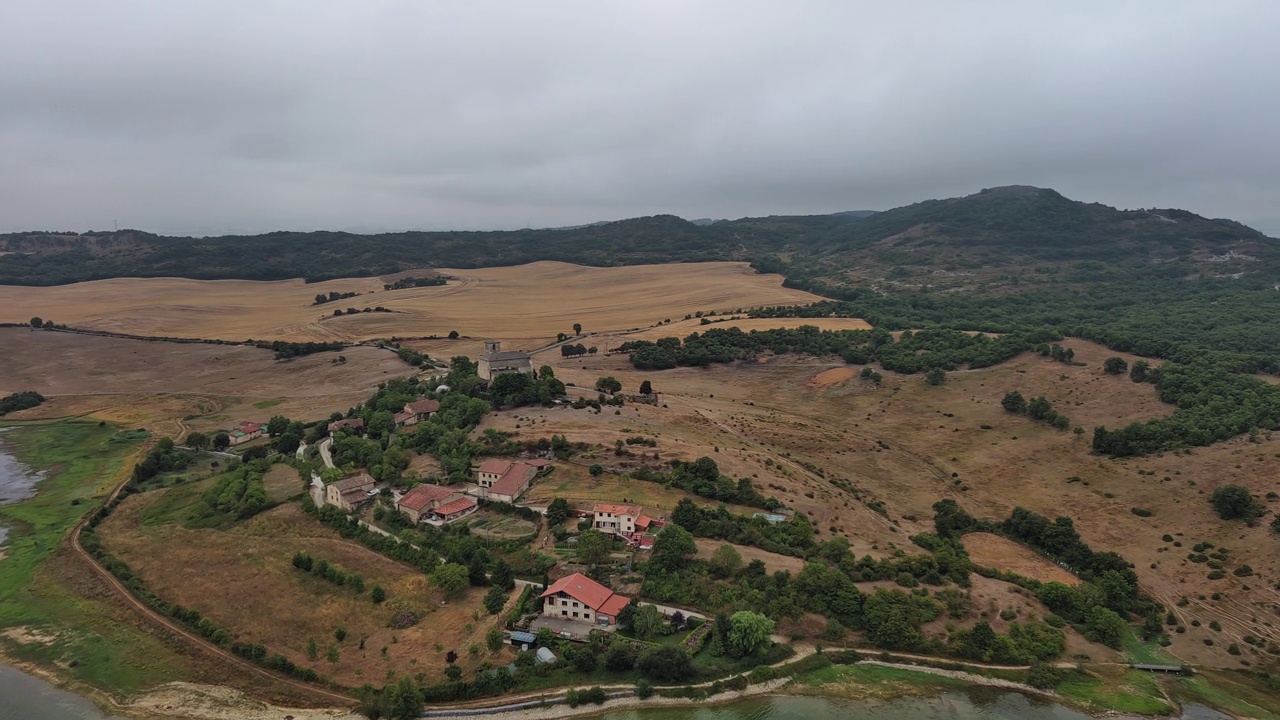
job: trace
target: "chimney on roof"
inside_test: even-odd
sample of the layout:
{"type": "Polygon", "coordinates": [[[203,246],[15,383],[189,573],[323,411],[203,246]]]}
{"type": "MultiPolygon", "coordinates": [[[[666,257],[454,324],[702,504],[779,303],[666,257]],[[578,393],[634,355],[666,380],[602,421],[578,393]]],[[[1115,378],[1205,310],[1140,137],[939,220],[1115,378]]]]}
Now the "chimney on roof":
{"type": "Polygon", "coordinates": [[[491,353],[495,353],[499,352],[500,342],[495,340],[488,340],[484,342],[484,349],[486,354],[491,353]]]}

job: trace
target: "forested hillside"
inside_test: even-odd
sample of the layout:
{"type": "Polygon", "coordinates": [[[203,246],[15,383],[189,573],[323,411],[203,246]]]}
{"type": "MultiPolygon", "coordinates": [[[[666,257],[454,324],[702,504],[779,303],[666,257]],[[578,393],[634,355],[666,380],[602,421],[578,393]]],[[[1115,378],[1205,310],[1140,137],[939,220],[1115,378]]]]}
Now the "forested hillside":
{"type": "Polygon", "coordinates": [[[420,267],[478,267],[555,260],[596,266],[715,260],[756,260],[759,267],[800,279],[826,278],[835,285],[854,280],[890,286],[943,288],[958,284],[1016,285],[1024,270],[1040,274],[1027,281],[1087,282],[1118,268],[1133,269],[1156,263],[1161,277],[1181,277],[1201,269],[1234,271],[1273,258],[1277,246],[1254,230],[1230,221],[1206,219],[1182,210],[1125,211],[1072,201],[1051,190],[1008,186],[961,198],[928,201],[880,213],[850,212],[818,216],[776,216],[697,224],[672,216],[657,216],[562,229],[479,232],[411,232],[364,235],[340,232],[278,232],[255,236],[165,237],[138,231],[83,233],[34,232],[0,235],[0,284],[53,285],[101,278],[174,276],[201,279],[311,279],[379,275],[420,267]]]}

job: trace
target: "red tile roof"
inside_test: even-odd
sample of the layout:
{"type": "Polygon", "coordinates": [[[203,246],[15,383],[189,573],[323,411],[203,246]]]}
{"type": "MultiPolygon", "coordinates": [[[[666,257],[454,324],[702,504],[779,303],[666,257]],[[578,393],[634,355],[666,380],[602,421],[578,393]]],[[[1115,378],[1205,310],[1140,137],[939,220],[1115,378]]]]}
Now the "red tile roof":
{"type": "Polygon", "coordinates": [[[606,615],[616,619],[621,610],[631,601],[629,597],[614,593],[598,608],[596,609],[598,613],[606,615]]]}
{"type": "Polygon", "coordinates": [[[652,519],[642,514],[635,521],[636,527],[647,528],[652,523],[652,519]]]}
{"type": "Polygon", "coordinates": [[[509,461],[496,458],[490,458],[482,462],[478,469],[478,472],[485,473],[491,473],[501,475],[513,464],[509,461]]]}
{"type": "Polygon", "coordinates": [[[397,504],[401,507],[419,512],[428,507],[444,500],[459,491],[448,487],[428,484],[420,484],[405,494],[397,504]]]}
{"type": "Polygon", "coordinates": [[[403,412],[395,414],[393,418],[396,423],[403,423],[416,417],[415,413],[407,410],[403,412]]]}
{"type": "Polygon", "coordinates": [[[474,499],[470,497],[462,497],[439,506],[432,511],[444,517],[448,517],[475,507],[476,503],[474,499]]]}
{"type": "Polygon", "coordinates": [[[518,495],[536,475],[538,471],[536,467],[523,462],[509,464],[509,468],[495,481],[489,489],[491,493],[513,496],[518,495]]]}
{"type": "Polygon", "coordinates": [[[422,398],[409,403],[404,406],[404,411],[416,414],[428,414],[438,412],[440,408],[440,404],[437,400],[422,398]]]}
{"type": "Polygon", "coordinates": [[[616,612],[627,604],[630,598],[616,594],[610,589],[580,573],[575,573],[558,580],[550,586],[539,596],[543,598],[563,592],[592,609],[610,615],[616,616],[616,612]],[[617,609],[611,612],[604,608],[612,608],[616,605],[617,609]],[[617,604],[619,599],[622,604],[617,604]]]}
{"type": "Polygon", "coordinates": [[[359,430],[364,429],[364,421],[360,418],[348,418],[332,422],[328,425],[328,429],[331,434],[342,428],[347,427],[359,430]]]}
{"type": "Polygon", "coordinates": [[[356,490],[366,491],[372,487],[375,483],[374,479],[367,474],[361,474],[340,480],[336,484],[339,492],[344,494],[351,491],[356,490]]]}
{"type": "Polygon", "coordinates": [[[238,427],[239,430],[247,434],[251,434],[255,432],[259,432],[263,429],[260,424],[248,421],[242,421],[238,427]]]}
{"type": "Polygon", "coordinates": [[[603,503],[596,503],[593,509],[595,513],[611,513],[615,515],[623,515],[635,517],[639,517],[642,513],[643,508],[639,506],[631,505],[603,503]]]}

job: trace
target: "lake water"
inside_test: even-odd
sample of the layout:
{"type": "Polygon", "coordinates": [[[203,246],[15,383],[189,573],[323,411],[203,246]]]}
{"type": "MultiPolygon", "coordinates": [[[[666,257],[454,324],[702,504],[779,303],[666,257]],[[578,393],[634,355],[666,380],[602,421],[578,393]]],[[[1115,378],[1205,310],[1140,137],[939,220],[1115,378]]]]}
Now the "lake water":
{"type": "MultiPolygon", "coordinates": [[[[928,698],[905,698],[889,701],[843,700],[831,698],[786,696],[753,698],[726,705],[679,708],[655,708],[613,712],[600,716],[597,720],[1093,720],[1091,716],[1051,703],[1016,693],[976,688],[968,693],[948,693],[928,698]]],[[[1182,720],[1230,720],[1230,716],[1199,706],[1186,706],[1183,711],[1182,720]]]]}
{"type": "Polygon", "coordinates": [[[7,720],[121,720],[102,713],[88,700],[73,693],[58,689],[42,680],[0,664],[0,718],[7,720]]]}
{"type": "Polygon", "coordinates": [[[22,465],[16,458],[6,452],[3,441],[5,429],[0,427],[0,504],[9,504],[28,498],[34,494],[35,486],[42,478],[42,473],[22,465]]]}
{"type": "MultiPolygon", "coordinates": [[[[1016,693],[978,688],[965,693],[946,693],[932,698],[905,698],[889,701],[845,700],[831,698],[786,696],[751,698],[730,704],[679,708],[653,708],[617,711],[598,716],[597,720],[1093,720],[1090,716],[1064,707],[1016,693]]],[[[85,698],[56,688],[42,680],[0,664],[0,720],[124,720],[103,713],[85,698]]],[[[1230,720],[1229,716],[1200,706],[1185,706],[1182,720],[1230,720]]]]}

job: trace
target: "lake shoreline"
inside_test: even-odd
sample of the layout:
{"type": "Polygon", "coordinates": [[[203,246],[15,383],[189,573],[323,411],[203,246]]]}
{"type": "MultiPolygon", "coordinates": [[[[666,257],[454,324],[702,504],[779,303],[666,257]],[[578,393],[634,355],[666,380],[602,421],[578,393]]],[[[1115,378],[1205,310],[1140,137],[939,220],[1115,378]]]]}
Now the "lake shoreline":
{"type": "MultiPolygon", "coordinates": [[[[998,679],[933,668],[867,661],[871,664],[941,676],[959,684],[955,687],[931,685],[926,681],[918,685],[896,685],[891,688],[877,686],[875,691],[850,693],[820,686],[803,687],[790,677],[752,685],[741,691],[726,691],[702,699],[651,697],[643,700],[633,696],[609,700],[600,705],[588,704],[572,708],[563,703],[543,707],[503,710],[478,715],[475,708],[470,708],[428,707],[432,720],[457,720],[480,717],[495,720],[552,720],[570,717],[599,717],[623,711],[725,706],[744,700],[776,697],[824,699],[833,702],[891,702],[899,700],[936,698],[950,692],[966,695],[968,689],[984,689],[1019,695],[1036,702],[1047,702],[1085,716],[1121,718],[1137,717],[1110,711],[1088,713],[1057,694],[998,679]]],[[[52,686],[87,699],[105,713],[135,720],[274,720],[290,715],[296,720],[358,720],[364,717],[345,708],[296,708],[277,706],[253,698],[235,688],[176,681],[136,695],[123,697],[71,680],[42,666],[14,657],[0,646],[0,664],[36,678],[52,686]]]]}

